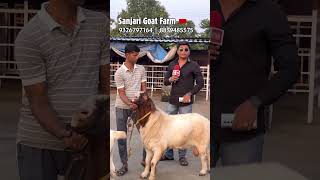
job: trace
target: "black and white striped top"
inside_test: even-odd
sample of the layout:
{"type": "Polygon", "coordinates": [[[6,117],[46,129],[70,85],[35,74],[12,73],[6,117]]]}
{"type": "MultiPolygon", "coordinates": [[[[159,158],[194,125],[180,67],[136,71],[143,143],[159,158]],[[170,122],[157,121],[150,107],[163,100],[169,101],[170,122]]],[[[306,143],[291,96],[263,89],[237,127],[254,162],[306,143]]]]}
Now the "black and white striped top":
{"type": "MultiPolygon", "coordinates": [[[[141,83],[147,81],[145,70],[145,68],[141,65],[139,65],[135,64],[133,70],[134,71],[130,71],[124,64],[116,71],[115,76],[115,81],[117,88],[117,89],[124,88],[125,90],[126,96],[131,100],[135,99],[140,96],[141,88],[141,83]]],[[[130,109],[130,107],[122,101],[117,91],[116,101],[115,102],[115,107],[125,109],[130,109]]]]}
{"type": "MultiPolygon", "coordinates": [[[[72,115],[79,107],[80,103],[88,97],[98,93],[99,75],[100,65],[104,65],[110,62],[110,58],[108,46],[109,41],[108,32],[108,19],[104,14],[80,8],[78,8],[78,25],[72,33],[67,31],[55,21],[47,12],[45,7],[49,4],[44,3],[41,9],[20,32],[15,43],[15,59],[18,63],[18,68],[22,81],[23,86],[26,86],[43,82],[47,84],[50,103],[56,113],[59,120],[63,123],[70,123],[72,115]]],[[[17,142],[33,147],[48,149],[61,150],[65,148],[63,142],[52,135],[42,128],[33,115],[27,98],[23,96],[18,129],[17,142]]]]}

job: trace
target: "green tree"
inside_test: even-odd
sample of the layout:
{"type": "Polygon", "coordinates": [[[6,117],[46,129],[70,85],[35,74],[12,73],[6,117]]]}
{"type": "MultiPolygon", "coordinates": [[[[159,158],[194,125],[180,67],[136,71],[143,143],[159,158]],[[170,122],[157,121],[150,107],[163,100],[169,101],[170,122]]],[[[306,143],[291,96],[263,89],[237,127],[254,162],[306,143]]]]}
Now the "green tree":
{"type": "Polygon", "coordinates": [[[210,20],[208,19],[203,19],[200,23],[200,28],[205,30],[203,31],[205,32],[199,33],[199,37],[204,38],[209,38],[210,32],[210,20]]]}
{"type": "Polygon", "coordinates": [[[111,30],[110,35],[113,37],[120,37],[121,35],[121,33],[117,30],[115,29],[116,25],[116,21],[115,20],[111,18],[110,21],[110,28],[111,30]]]}
{"type": "MultiPolygon", "coordinates": [[[[210,23],[209,19],[203,19],[200,23],[200,28],[204,30],[203,32],[199,33],[196,34],[197,37],[202,38],[209,38],[210,32],[210,23]]],[[[197,44],[191,44],[191,49],[196,50],[207,50],[208,48],[208,44],[201,44],[195,43],[197,44]]]]}
{"type": "Polygon", "coordinates": [[[121,11],[117,18],[115,22],[115,27],[112,31],[111,35],[116,35],[121,37],[140,36],[155,36],[157,32],[130,32],[121,32],[118,30],[125,28],[152,28],[152,30],[154,30],[160,28],[160,24],[148,25],[144,24],[132,25],[119,24],[118,19],[120,18],[124,19],[137,18],[141,18],[141,20],[146,17],[150,19],[163,17],[164,18],[168,18],[169,16],[164,6],[161,5],[159,1],[153,0],[127,0],[127,7],[126,9],[121,11]]]}

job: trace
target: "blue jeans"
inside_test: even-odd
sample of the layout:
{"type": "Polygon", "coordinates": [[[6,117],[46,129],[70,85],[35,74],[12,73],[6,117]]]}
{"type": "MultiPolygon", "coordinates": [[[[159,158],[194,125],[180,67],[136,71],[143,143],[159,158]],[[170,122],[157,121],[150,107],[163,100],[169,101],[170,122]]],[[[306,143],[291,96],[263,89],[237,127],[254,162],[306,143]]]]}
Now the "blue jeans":
{"type": "Polygon", "coordinates": [[[223,166],[236,165],[254,163],[258,163],[262,161],[263,148],[264,140],[264,135],[262,134],[253,138],[246,140],[238,142],[228,142],[219,144],[215,143],[211,143],[211,149],[213,149],[213,159],[212,168],[216,167],[217,162],[221,156],[221,162],[223,166]]]}
{"type": "MultiPolygon", "coordinates": [[[[132,110],[129,109],[115,108],[116,112],[116,116],[117,130],[120,131],[125,131],[127,134],[127,123],[128,117],[132,114],[132,110]]],[[[125,139],[119,139],[118,142],[118,146],[120,158],[122,163],[127,163],[128,159],[127,148],[127,140],[125,139]]],[[[143,149],[142,160],[144,161],[146,157],[146,152],[144,148],[143,149]]]]}
{"type": "MultiPolygon", "coordinates": [[[[180,113],[179,114],[193,113],[192,112],[192,104],[185,106],[181,106],[173,105],[169,103],[167,109],[167,113],[172,115],[180,113]]],[[[166,157],[169,158],[173,158],[174,156],[174,154],[173,149],[168,149],[165,154],[166,157]]],[[[180,149],[178,150],[179,156],[179,158],[185,157],[187,152],[187,150],[185,149],[180,149]]]]}
{"type": "MultiPolygon", "coordinates": [[[[117,130],[119,131],[123,131],[127,133],[127,124],[128,118],[131,114],[133,112],[129,109],[115,108],[116,112],[116,118],[117,130]]],[[[127,163],[128,159],[127,148],[127,140],[125,139],[119,139],[118,142],[118,146],[120,158],[122,163],[127,163]]]]}

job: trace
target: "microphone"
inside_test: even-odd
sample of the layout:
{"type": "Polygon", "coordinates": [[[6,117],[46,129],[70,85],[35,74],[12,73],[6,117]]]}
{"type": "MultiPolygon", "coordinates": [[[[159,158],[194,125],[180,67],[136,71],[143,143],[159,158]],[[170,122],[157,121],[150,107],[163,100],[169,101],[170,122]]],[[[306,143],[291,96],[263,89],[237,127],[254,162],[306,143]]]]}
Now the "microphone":
{"type": "Polygon", "coordinates": [[[175,76],[179,77],[180,75],[180,67],[177,63],[177,66],[176,64],[172,73],[173,76],[175,76]]]}
{"type": "Polygon", "coordinates": [[[172,72],[172,76],[180,77],[180,67],[177,63],[177,65],[175,65],[173,71],[172,72]]]}
{"type": "Polygon", "coordinates": [[[210,19],[210,26],[212,27],[221,28],[222,26],[222,15],[217,11],[211,11],[210,16],[211,16],[210,19]]]}
{"type": "Polygon", "coordinates": [[[211,35],[210,40],[213,44],[217,45],[222,46],[223,43],[224,31],[222,28],[222,18],[223,18],[221,14],[217,11],[211,11],[210,14],[210,27],[211,35]]]}

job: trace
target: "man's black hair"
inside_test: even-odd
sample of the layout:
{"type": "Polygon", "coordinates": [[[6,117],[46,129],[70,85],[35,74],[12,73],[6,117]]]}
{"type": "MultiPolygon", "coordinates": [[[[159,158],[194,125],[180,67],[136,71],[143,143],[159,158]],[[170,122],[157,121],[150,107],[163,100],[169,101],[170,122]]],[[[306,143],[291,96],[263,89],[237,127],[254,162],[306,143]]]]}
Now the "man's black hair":
{"type": "Polygon", "coordinates": [[[177,48],[178,50],[180,46],[183,45],[187,45],[190,50],[190,44],[186,41],[181,41],[183,42],[178,42],[177,44],[177,48]]]}
{"type": "Polygon", "coordinates": [[[137,45],[130,43],[126,45],[125,48],[125,53],[137,52],[138,54],[140,51],[140,49],[137,45]]]}

